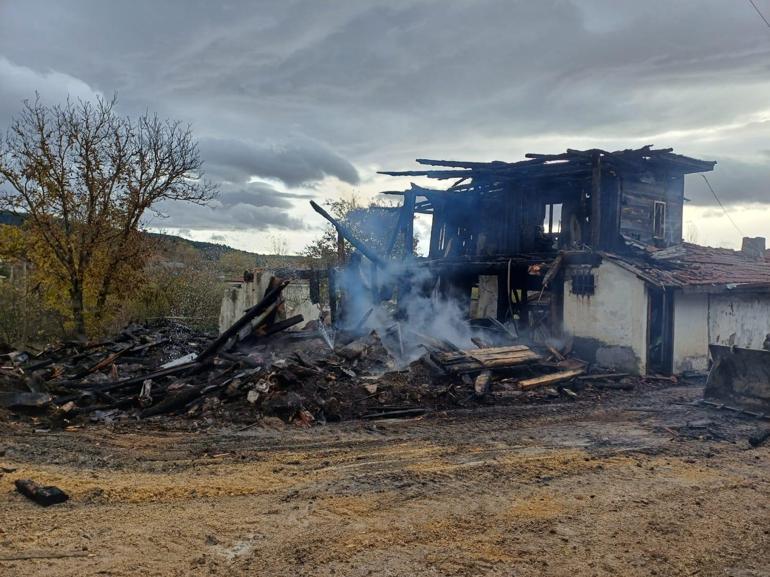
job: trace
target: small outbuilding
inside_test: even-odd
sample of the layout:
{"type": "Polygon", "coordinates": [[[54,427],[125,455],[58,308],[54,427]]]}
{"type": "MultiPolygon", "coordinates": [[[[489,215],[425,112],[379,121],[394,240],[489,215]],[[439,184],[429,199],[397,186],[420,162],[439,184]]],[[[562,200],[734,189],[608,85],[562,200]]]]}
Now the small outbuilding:
{"type": "Polygon", "coordinates": [[[734,345],[742,348],[761,349],[767,347],[770,333],[770,263],[765,259],[764,240],[746,238],[741,251],[682,243],[659,250],[649,248],[636,254],[592,253],[566,254],[563,289],[563,331],[574,338],[576,348],[584,358],[610,368],[637,373],[681,373],[689,371],[705,371],[708,367],[708,344],[734,345]]]}

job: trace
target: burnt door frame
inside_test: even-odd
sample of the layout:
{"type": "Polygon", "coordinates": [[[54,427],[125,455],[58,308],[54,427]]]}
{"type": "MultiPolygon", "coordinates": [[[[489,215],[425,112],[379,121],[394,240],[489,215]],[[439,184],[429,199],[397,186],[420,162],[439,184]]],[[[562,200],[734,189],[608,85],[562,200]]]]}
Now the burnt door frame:
{"type": "Polygon", "coordinates": [[[674,295],[670,289],[664,289],[648,286],[647,311],[647,373],[655,373],[670,375],[673,371],[673,335],[674,295]]]}

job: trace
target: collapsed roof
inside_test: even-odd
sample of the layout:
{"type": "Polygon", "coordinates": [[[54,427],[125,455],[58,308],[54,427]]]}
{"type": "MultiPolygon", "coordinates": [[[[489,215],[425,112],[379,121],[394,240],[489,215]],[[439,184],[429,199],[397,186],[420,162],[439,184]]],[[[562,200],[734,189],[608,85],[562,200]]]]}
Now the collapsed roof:
{"type": "Polygon", "coordinates": [[[680,288],[689,292],[708,292],[720,290],[753,290],[770,288],[770,263],[764,258],[755,258],[741,251],[703,246],[685,242],[678,245],[647,253],[637,257],[614,254],[603,255],[620,266],[635,273],[641,278],[655,285],[663,287],[680,288]]]}
{"type": "MultiPolygon", "coordinates": [[[[717,161],[705,161],[673,153],[673,148],[653,149],[651,144],[638,149],[628,149],[611,152],[600,149],[576,150],[570,149],[560,154],[543,154],[529,153],[524,156],[528,159],[516,162],[493,161],[482,162],[417,159],[418,164],[444,168],[439,170],[381,171],[380,174],[395,176],[425,177],[440,180],[456,179],[455,183],[448,188],[446,192],[479,191],[489,191],[500,190],[507,181],[527,179],[577,179],[590,176],[596,158],[600,157],[603,167],[623,172],[642,172],[680,174],[678,175],[712,171],[717,161]]],[[[441,192],[412,185],[413,189],[430,194],[441,192]]]]}

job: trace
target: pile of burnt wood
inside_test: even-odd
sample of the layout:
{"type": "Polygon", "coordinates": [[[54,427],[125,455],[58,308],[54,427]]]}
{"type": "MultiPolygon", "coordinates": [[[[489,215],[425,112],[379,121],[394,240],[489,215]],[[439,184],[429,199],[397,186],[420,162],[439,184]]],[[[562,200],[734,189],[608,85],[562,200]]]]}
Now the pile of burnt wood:
{"type": "Polygon", "coordinates": [[[474,322],[474,347],[463,350],[442,339],[416,333],[397,323],[382,335],[363,329],[334,333],[319,320],[307,324],[300,330],[285,330],[304,322],[301,316],[279,321],[276,316],[287,281],[276,281],[260,303],[248,310],[230,329],[218,336],[199,334],[178,323],[169,321],[150,326],[130,326],[114,339],[94,344],[68,343],[35,354],[8,350],[0,353],[0,406],[19,414],[44,414],[51,422],[104,421],[152,418],[172,414],[249,423],[266,415],[304,424],[354,418],[368,419],[419,415],[428,411],[519,398],[569,398],[596,388],[633,388],[634,382],[618,373],[588,375],[585,363],[552,346],[526,346],[505,327],[490,319],[474,322]],[[419,342],[420,354],[414,354],[414,342],[419,342]],[[405,352],[406,334],[412,349],[405,352]]]}

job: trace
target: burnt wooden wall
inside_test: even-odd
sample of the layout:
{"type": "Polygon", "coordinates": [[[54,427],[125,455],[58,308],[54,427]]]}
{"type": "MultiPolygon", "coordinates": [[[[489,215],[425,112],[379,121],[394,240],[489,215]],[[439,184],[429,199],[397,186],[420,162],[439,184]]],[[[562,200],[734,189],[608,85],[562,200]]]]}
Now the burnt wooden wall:
{"type": "Polygon", "coordinates": [[[682,237],[682,220],[684,181],[684,176],[669,177],[660,173],[659,175],[636,175],[624,176],[621,181],[622,196],[620,229],[622,233],[631,238],[650,244],[674,244],[680,242],[682,237]],[[666,213],[664,237],[661,241],[654,238],[654,201],[666,202],[666,213]]]}
{"type": "Polygon", "coordinates": [[[598,186],[591,179],[564,181],[535,181],[512,183],[501,190],[484,193],[473,192],[435,197],[433,201],[434,212],[430,248],[430,258],[466,256],[493,256],[542,251],[542,243],[538,244],[538,228],[543,227],[546,203],[562,203],[560,245],[567,246],[573,242],[590,244],[598,233],[600,240],[599,249],[615,251],[621,243],[619,233],[648,244],[669,245],[679,243],[682,237],[682,214],[684,179],[681,175],[622,173],[609,169],[601,170],[598,186]],[[663,239],[654,239],[654,201],[666,202],[666,215],[663,239]],[[592,210],[591,190],[599,190],[600,211],[597,226],[591,225],[592,210]]]}

